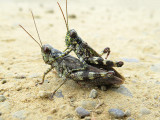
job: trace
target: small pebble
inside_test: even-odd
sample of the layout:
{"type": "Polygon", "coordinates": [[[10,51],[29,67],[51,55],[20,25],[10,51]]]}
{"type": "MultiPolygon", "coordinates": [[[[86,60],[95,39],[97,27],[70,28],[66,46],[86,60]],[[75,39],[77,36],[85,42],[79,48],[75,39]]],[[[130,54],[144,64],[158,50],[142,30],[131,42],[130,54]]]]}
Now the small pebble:
{"type": "Polygon", "coordinates": [[[136,120],[134,118],[130,117],[128,118],[126,119],[128,120],[136,120]]]}
{"type": "Polygon", "coordinates": [[[53,14],[54,12],[54,10],[47,10],[46,13],[53,14]]]}
{"type": "Polygon", "coordinates": [[[107,87],[105,86],[101,86],[101,88],[99,88],[103,91],[106,91],[107,89],[107,87]]]}
{"type": "Polygon", "coordinates": [[[123,61],[128,62],[135,62],[135,63],[139,62],[139,60],[135,58],[122,58],[123,61]]]}
{"type": "Polygon", "coordinates": [[[126,112],[124,113],[126,117],[130,117],[131,115],[131,114],[130,110],[126,110],[128,111],[124,111],[126,112]]]}
{"type": "Polygon", "coordinates": [[[51,114],[53,114],[57,112],[57,110],[58,109],[54,108],[51,110],[51,114]]]}
{"type": "Polygon", "coordinates": [[[98,92],[94,89],[92,89],[89,95],[90,98],[96,98],[98,94],[98,92]]]}
{"type": "Polygon", "coordinates": [[[160,102],[160,97],[158,99],[160,102]]]}
{"type": "Polygon", "coordinates": [[[0,117],[2,114],[2,112],[0,112],[0,117]]]}
{"type": "Polygon", "coordinates": [[[85,117],[85,120],[91,120],[91,117],[85,117]]]}
{"type": "Polygon", "coordinates": [[[21,86],[17,86],[16,89],[18,91],[22,90],[22,87],[21,86]]]}
{"type": "Polygon", "coordinates": [[[111,116],[118,119],[123,118],[125,115],[123,111],[119,109],[111,108],[113,109],[109,109],[108,111],[110,116],[111,116]]]}
{"type": "Polygon", "coordinates": [[[154,72],[160,72],[160,63],[158,63],[153,65],[149,68],[154,72]]]}
{"type": "Polygon", "coordinates": [[[65,96],[63,95],[61,90],[58,90],[55,94],[55,96],[59,98],[63,98],[65,96]]]}
{"type": "Polygon", "coordinates": [[[39,96],[42,98],[47,98],[51,97],[51,93],[44,91],[39,91],[39,96]]]}
{"type": "Polygon", "coordinates": [[[72,19],[76,19],[76,15],[74,14],[70,14],[72,15],[67,16],[72,19]]]}
{"type": "Polygon", "coordinates": [[[85,100],[81,102],[81,106],[86,109],[90,109],[88,110],[93,109],[97,106],[95,105],[97,105],[95,101],[89,101],[85,100]]]}
{"type": "Polygon", "coordinates": [[[18,75],[14,78],[19,79],[23,79],[27,77],[24,75],[18,75]]]}
{"type": "Polygon", "coordinates": [[[90,115],[90,112],[85,109],[82,107],[77,107],[75,111],[76,111],[76,112],[80,118],[83,118],[90,115]]]}
{"type": "Polygon", "coordinates": [[[73,118],[66,118],[68,119],[64,119],[67,120],[73,120],[73,118]]]}
{"type": "Polygon", "coordinates": [[[151,113],[151,111],[147,108],[142,108],[141,107],[140,112],[142,115],[147,115],[151,113]]]}
{"type": "Polygon", "coordinates": [[[38,73],[34,73],[34,74],[28,76],[28,78],[38,78],[40,75],[38,73]]]}
{"type": "Polygon", "coordinates": [[[47,119],[48,120],[54,120],[52,116],[48,116],[47,119]]]}
{"type": "Polygon", "coordinates": [[[100,114],[102,114],[103,110],[101,109],[97,109],[95,112],[95,113],[100,114]]]}
{"type": "Polygon", "coordinates": [[[27,113],[28,112],[24,110],[20,110],[20,111],[15,112],[11,115],[14,117],[20,119],[18,120],[22,120],[26,119],[27,113]]]}
{"type": "Polygon", "coordinates": [[[5,96],[1,95],[0,96],[0,102],[4,102],[6,100],[5,96]]]}
{"type": "Polygon", "coordinates": [[[157,99],[159,97],[156,95],[155,94],[154,99],[157,99]]]}
{"type": "Polygon", "coordinates": [[[2,80],[2,82],[0,83],[4,84],[8,81],[6,80],[2,80]]]}

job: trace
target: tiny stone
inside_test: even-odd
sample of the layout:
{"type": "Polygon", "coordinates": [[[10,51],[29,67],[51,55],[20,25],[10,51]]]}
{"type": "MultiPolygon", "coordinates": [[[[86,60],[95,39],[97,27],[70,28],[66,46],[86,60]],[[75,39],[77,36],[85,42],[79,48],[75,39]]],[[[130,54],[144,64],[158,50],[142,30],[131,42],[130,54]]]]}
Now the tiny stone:
{"type": "Polygon", "coordinates": [[[100,109],[98,110],[96,110],[95,113],[100,114],[104,111],[100,109]]]}
{"type": "Polygon", "coordinates": [[[22,120],[26,119],[27,113],[25,110],[19,110],[21,111],[14,112],[12,115],[12,116],[21,120],[22,120]]]}
{"type": "Polygon", "coordinates": [[[0,113],[0,117],[2,115],[1,111],[0,113]]]}
{"type": "Polygon", "coordinates": [[[46,11],[46,13],[53,14],[54,12],[54,10],[50,10],[46,11]]]}
{"type": "Polygon", "coordinates": [[[67,120],[73,120],[73,118],[66,118],[68,119],[64,119],[67,120]]]}
{"type": "Polygon", "coordinates": [[[92,89],[89,95],[90,98],[96,98],[98,94],[98,92],[94,89],[92,89]]]}
{"type": "Polygon", "coordinates": [[[135,120],[135,119],[130,117],[128,118],[126,119],[128,120],[135,120]]]}
{"type": "Polygon", "coordinates": [[[126,110],[128,111],[124,111],[126,112],[124,113],[126,117],[130,117],[131,115],[131,114],[130,110],[126,110]]]}
{"type": "Polygon", "coordinates": [[[59,98],[63,98],[65,96],[63,95],[61,90],[58,90],[55,94],[55,96],[59,98]]]}
{"type": "Polygon", "coordinates": [[[38,78],[40,75],[36,73],[33,74],[28,76],[28,78],[38,78]]]}
{"type": "Polygon", "coordinates": [[[44,91],[39,91],[39,96],[42,98],[49,98],[51,95],[51,93],[44,91]]]}
{"type": "Polygon", "coordinates": [[[16,89],[18,91],[22,90],[22,87],[21,86],[17,86],[16,89]]]}
{"type": "Polygon", "coordinates": [[[118,119],[121,118],[123,118],[125,115],[123,111],[119,109],[111,108],[113,109],[109,109],[109,111],[108,111],[110,116],[111,116],[118,119]]]}
{"type": "Polygon", "coordinates": [[[3,95],[0,95],[0,102],[4,102],[6,99],[3,95]]]}
{"type": "Polygon", "coordinates": [[[135,62],[135,63],[139,62],[139,60],[135,58],[122,58],[123,61],[128,62],[135,62]]]}
{"type": "Polygon", "coordinates": [[[14,78],[19,79],[23,79],[27,77],[24,75],[18,75],[14,78]]]}
{"type": "Polygon", "coordinates": [[[154,99],[157,99],[159,97],[156,95],[155,94],[154,99]]]}
{"type": "Polygon", "coordinates": [[[91,120],[91,117],[85,117],[85,120],[91,120]]]}
{"type": "Polygon", "coordinates": [[[105,86],[101,86],[101,90],[104,91],[108,90],[107,89],[107,87],[105,86]]]}
{"type": "Polygon", "coordinates": [[[81,107],[77,107],[75,111],[76,111],[76,112],[80,118],[83,118],[90,115],[90,112],[85,109],[81,107]]]}
{"type": "Polygon", "coordinates": [[[76,15],[74,14],[72,14],[68,16],[69,18],[74,19],[76,18],[76,15]]]}
{"type": "Polygon", "coordinates": [[[85,100],[81,102],[81,106],[86,109],[90,109],[88,110],[93,109],[96,107],[96,102],[94,101],[89,101],[85,100]]]}
{"type": "Polygon", "coordinates": [[[143,115],[147,115],[151,113],[151,111],[147,108],[141,108],[140,113],[143,115]]]}
{"type": "Polygon", "coordinates": [[[8,81],[6,80],[2,80],[2,82],[0,83],[4,84],[8,81]]]}
{"type": "Polygon", "coordinates": [[[52,116],[48,116],[47,119],[48,120],[53,120],[53,117],[52,116]]]}
{"type": "Polygon", "coordinates": [[[158,63],[153,65],[149,68],[154,72],[160,72],[160,63],[158,63]]]}
{"type": "Polygon", "coordinates": [[[57,112],[57,110],[58,109],[54,108],[51,110],[51,114],[53,114],[57,112]]]}
{"type": "Polygon", "coordinates": [[[72,97],[70,100],[70,102],[74,102],[75,100],[76,99],[72,97]]]}

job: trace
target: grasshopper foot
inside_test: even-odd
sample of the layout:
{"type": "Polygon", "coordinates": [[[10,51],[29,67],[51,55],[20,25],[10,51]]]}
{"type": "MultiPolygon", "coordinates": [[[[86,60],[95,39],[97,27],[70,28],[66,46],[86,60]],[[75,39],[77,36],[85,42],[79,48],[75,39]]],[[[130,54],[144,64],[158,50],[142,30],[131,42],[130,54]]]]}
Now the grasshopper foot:
{"type": "Polygon", "coordinates": [[[55,96],[56,90],[54,90],[50,97],[50,98],[52,101],[54,94],[55,96]]]}
{"type": "Polygon", "coordinates": [[[122,67],[124,63],[121,61],[117,62],[116,63],[117,67],[122,67]]]}
{"type": "Polygon", "coordinates": [[[38,82],[34,85],[36,86],[41,85],[45,82],[38,82]]]}
{"type": "Polygon", "coordinates": [[[110,49],[111,48],[107,47],[103,50],[103,53],[107,53],[106,57],[104,58],[107,59],[110,53],[110,49]]]}

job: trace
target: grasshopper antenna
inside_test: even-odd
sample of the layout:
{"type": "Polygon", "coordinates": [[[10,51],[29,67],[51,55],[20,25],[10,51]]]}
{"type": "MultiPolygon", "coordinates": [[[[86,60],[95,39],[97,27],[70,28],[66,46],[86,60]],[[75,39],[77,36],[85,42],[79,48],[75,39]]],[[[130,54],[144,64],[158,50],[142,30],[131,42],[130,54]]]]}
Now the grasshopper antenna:
{"type": "Polygon", "coordinates": [[[66,1],[66,11],[67,23],[67,27],[69,31],[68,22],[68,13],[67,4],[67,0],[66,1]]]}
{"type": "Polygon", "coordinates": [[[42,44],[39,33],[37,27],[34,17],[33,13],[30,9],[34,23],[36,30],[36,31],[38,35],[39,40],[41,44],[42,47],[42,44]]]}
{"type": "Polygon", "coordinates": [[[40,49],[42,47],[32,35],[26,30],[23,26],[19,25],[31,38],[40,46],[40,49]]]}
{"type": "Polygon", "coordinates": [[[67,22],[66,21],[63,11],[59,3],[57,2],[58,5],[61,11],[66,25],[67,31],[69,31],[67,22]]]}

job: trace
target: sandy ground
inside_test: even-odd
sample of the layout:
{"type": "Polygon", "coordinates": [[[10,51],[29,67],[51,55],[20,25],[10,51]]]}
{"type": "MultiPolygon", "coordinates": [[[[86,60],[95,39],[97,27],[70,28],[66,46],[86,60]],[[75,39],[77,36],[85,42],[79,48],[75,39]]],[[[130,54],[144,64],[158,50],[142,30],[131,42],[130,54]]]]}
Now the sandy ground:
{"type": "MultiPolygon", "coordinates": [[[[1,119],[6,120],[16,120],[20,119],[33,120],[61,120],[69,118],[76,120],[80,119],[75,112],[75,108],[81,105],[81,102],[85,100],[94,101],[98,104],[98,100],[105,103],[95,110],[91,108],[95,120],[109,120],[111,119],[108,113],[109,108],[118,108],[124,111],[131,111],[131,118],[138,120],[147,120],[151,119],[160,120],[160,79],[159,75],[160,71],[160,58],[159,54],[160,48],[160,11],[159,6],[160,2],[149,0],[100,0],[68,0],[68,7],[69,15],[75,15],[77,18],[69,18],[69,27],[74,28],[83,39],[85,41],[96,50],[100,52],[105,47],[110,47],[112,52],[109,58],[111,60],[124,60],[124,66],[117,69],[126,79],[124,84],[120,87],[125,88],[121,92],[112,90],[102,91],[96,88],[95,88],[98,92],[98,96],[95,100],[88,97],[90,92],[94,87],[82,87],[71,81],[69,81],[60,89],[65,97],[63,98],[54,97],[54,100],[39,98],[38,91],[44,91],[49,92],[53,91],[56,86],[63,81],[53,73],[48,74],[45,82],[43,85],[36,87],[35,83],[42,78],[42,74],[49,66],[44,63],[41,56],[40,48],[17,24],[22,24],[37,40],[37,36],[29,9],[32,9],[36,18],[39,31],[43,44],[47,43],[62,51],[65,49],[65,45],[64,41],[66,30],[63,18],[56,2],[56,0],[32,0],[9,0],[5,1],[1,0],[0,3],[0,81],[0,94],[5,96],[6,98],[5,102],[0,102],[1,119]],[[143,111],[147,111],[147,115],[144,115],[143,111]],[[19,77],[26,77],[23,79],[19,79],[19,77]],[[71,99],[74,105],[71,105],[71,99]],[[52,110],[56,108],[56,112],[52,110]],[[5,79],[6,83],[3,83],[5,79]]],[[[59,1],[65,11],[65,1],[59,1]]],[[[75,56],[72,52],[71,54],[75,56]]]]}

